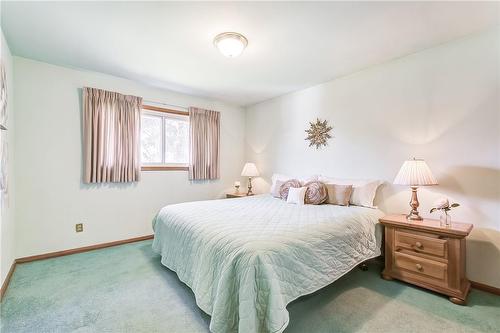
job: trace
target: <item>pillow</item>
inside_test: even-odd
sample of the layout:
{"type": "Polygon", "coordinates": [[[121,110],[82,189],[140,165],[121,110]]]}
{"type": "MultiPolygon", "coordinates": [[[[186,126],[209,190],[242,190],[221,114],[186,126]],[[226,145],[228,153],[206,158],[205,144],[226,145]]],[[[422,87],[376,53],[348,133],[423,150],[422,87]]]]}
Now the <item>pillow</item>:
{"type": "Polygon", "coordinates": [[[306,183],[314,181],[318,181],[319,176],[317,175],[310,175],[312,176],[303,177],[299,177],[298,179],[301,183],[301,184],[305,185],[306,183]]]}
{"type": "Polygon", "coordinates": [[[351,193],[350,203],[354,205],[367,207],[372,208],[378,208],[374,206],[374,201],[377,190],[381,183],[380,181],[372,181],[363,185],[357,186],[354,185],[352,195],[351,193]]]}
{"type": "Polygon", "coordinates": [[[335,205],[349,206],[349,201],[351,197],[353,190],[353,186],[351,185],[326,184],[327,192],[328,192],[327,203],[335,205]]]}
{"type": "Polygon", "coordinates": [[[291,187],[290,186],[287,198],[287,203],[291,203],[300,205],[304,205],[304,200],[307,189],[307,187],[301,187],[297,188],[291,187]]]}
{"type": "Polygon", "coordinates": [[[338,179],[322,176],[320,176],[318,180],[328,184],[345,185],[352,185],[353,189],[349,203],[353,205],[368,207],[371,208],[376,208],[373,204],[378,187],[383,183],[378,180],[360,180],[338,179]]]}
{"type": "Polygon", "coordinates": [[[272,196],[277,198],[281,198],[280,192],[281,184],[282,186],[285,182],[286,181],[278,180],[274,183],[274,188],[272,190],[272,196]]]}
{"type": "Polygon", "coordinates": [[[270,190],[271,195],[272,194],[279,191],[280,186],[277,186],[276,181],[280,181],[284,182],[291,179],[298,179],[301,184],[302,185],[308,182],[318,180],[318,175],[309,176],[309,177],[300,178],[296,178],[281,174],[276,173],[271,177],[272,182],[270,190]]]}
{"type": "Polygon", "coordinates": [[[309,204],[318,205],[326,201],[328,197],[328,192],[326,187],[324,183],[317,181],[310,181],[303,186],[307,188],[307,190],[305,194],[305,204],[309,204]]]}
{"type": "Polygon", "coordinates": [[[300,182],[296,179],[290,179],[292,180],[288,180],[281,185],[280,188],[280,196],[283,200],[287,200],[288,195],[290,187],[291,188],[300,188],[301,186],[300,182]]]}
{"type": "Polygon", "coordinates": [[[279,193],[280,189],[280,186],[283,184],[279,185],[276,183],[279,181],[283,182],[282,183],[292,178],[281,174],[273,174],[272,179],[271,177],[272,183],[270,190],[270,192],[274,197],[274,193],[279,193]]]}

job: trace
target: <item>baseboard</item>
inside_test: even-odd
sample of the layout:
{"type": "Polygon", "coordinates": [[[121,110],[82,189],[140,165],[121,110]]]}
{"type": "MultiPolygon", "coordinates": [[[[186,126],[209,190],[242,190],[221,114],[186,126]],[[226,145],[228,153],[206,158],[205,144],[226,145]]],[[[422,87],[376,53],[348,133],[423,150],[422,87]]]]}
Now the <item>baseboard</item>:
{"type": "Polygon", "coordinates": [[[138,237],[128,239],[98,244],[90,246],[83,247],[60,251],[53,252],[39,255],[25,257],[19,258],[14,260],[3,284],[0,291],[0,300],[2,299],[9,284],[12,275],[15,269],[16,265],[29,262],[63,256],[85,252],[109,247],[135,242],[151,239],[155,236],[153,235],[148,235],[144,236],[138,237]]]}
{"type": "Polygon", "coordinates": [[[8,273],[1,287],[0,292],[0,302],[2,298],[3,300],[3,297],[8,286],[12,275],[15,269],[16,264],[16,260],[15,259],[12,263],[8,273]]]}
{"type": "Polygon", "coordinates": [[[488,285],[477,282],[471,281],[471,286],[472,288],[487,292],[500,296],[500,288],[498,288],[488,285]]]}
{"type": "Polygon", "coordinates": [[[24,257],[16,259],[17,264],[40,260],[52,258],[74,254],[105,248],[139,241],[150,239],[152,239],[154,235],[148,235],[139,237],[122,240],[99,244],[83,247],[71,249],[59,251],[47,253],[39,255],[24,257]]]}

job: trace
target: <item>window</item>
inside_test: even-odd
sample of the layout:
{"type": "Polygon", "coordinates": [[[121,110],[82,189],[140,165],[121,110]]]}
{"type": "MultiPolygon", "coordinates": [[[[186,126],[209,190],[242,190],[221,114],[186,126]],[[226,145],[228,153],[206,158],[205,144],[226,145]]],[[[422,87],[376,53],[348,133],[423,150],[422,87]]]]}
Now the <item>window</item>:
{"type": "Polygon", "coordinates": [[[142,170],[187,170],[189,158],[189,118],[187,112],[165,109],[149,106],[143,106],[143,111],[141,117],[141,156],[142,170]]]}

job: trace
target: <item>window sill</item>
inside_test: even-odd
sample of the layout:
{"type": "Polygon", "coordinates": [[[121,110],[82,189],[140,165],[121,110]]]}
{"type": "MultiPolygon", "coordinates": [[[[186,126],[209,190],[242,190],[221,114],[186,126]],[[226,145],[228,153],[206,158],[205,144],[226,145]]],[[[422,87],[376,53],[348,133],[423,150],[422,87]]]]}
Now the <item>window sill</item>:
{"type": "Polygon", "coordinates": [[[141,171],[188,171],[190,167],[186,166],[142,166],[141,169],[141,171]]]}

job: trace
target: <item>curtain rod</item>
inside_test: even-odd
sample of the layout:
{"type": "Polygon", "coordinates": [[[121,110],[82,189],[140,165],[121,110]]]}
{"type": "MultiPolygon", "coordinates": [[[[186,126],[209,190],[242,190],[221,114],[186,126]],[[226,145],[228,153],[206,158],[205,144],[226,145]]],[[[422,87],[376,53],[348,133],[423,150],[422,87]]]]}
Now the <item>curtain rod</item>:
{"type": "Polygon", "coordinates": [[[179,108],[186,110],[188,110],[188,107],[179,105],[165,103],[153,101],[144,99],[143,102],[149,104],[157,104],[167,106],[179,108]]]}

